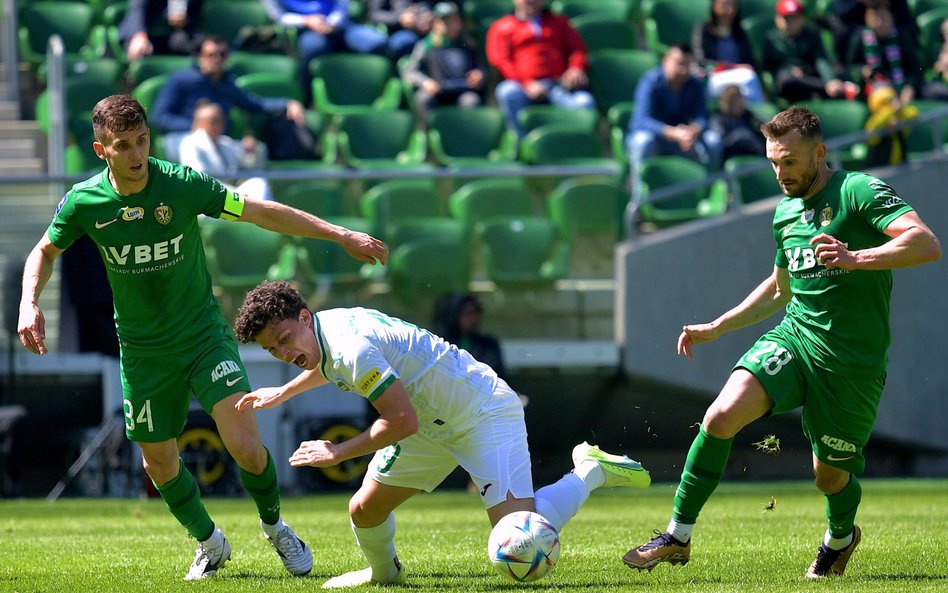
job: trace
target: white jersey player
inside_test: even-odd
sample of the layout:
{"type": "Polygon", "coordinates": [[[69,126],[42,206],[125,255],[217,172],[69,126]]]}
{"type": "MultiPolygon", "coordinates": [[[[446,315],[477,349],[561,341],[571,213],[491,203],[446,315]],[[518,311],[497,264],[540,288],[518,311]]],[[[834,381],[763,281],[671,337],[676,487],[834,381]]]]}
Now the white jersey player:
{"type": "Polygon", "coordinates": [[[324,467],[375,452],[362,485],[349,502],[352,531],[369,567],[329,579],[324,588],[404,581],[405,572],[396,555],[394,509],[420,491],[432,491],[459,465],[468,472],[482,497],[491,525],[513,511],[534,511],[546,517],[559,531],[575,514],[593,489],[618,486],[645,488],[651,483],[647,470],[628,457],[608,454],[584,442],[573,449],[574,470],[555,483],[534,492],[523,409],[517,394],[488,366],[475,360],[470,354],[426,330],[371,309],[343,308],[312,313],[296,290],[284,282],[265,282],[247,294],[235,321],[235,332],[243,343],[256,342],[276,358],[303,368],[303,372],[283,386],[258,389],[244,396],[237,404],[238,409],[274,407],[305,391],[330,382],[367,399],[381,415],[362,433],[339,444],[320,440],[303,442],[290,458],[290,465],[324,467]]]}

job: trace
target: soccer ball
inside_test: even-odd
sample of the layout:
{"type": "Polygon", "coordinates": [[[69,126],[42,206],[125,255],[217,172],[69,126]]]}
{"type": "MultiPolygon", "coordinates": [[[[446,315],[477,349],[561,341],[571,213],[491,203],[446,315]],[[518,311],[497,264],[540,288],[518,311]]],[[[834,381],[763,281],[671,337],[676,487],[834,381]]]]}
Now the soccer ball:
{"type": "Polygon", "coordinates": [[[488,556],[495,569],[501,574],[519,582],[532,582],[544,577],[556,566],[560,550],[559,536],[557,531],[546,518],[536,513],[527,511],[517,511],[504,516],[493,528],[488,539],[488,556]]]}

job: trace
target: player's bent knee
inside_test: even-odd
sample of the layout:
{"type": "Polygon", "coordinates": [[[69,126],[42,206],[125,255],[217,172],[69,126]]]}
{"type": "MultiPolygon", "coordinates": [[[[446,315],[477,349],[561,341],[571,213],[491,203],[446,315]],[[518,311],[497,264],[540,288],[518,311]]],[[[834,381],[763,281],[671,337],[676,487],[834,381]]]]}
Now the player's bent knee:
{"type": "Polygon", "coordinates": [[[266,451],[262,445],[258,440],[246,439],[236,443],[227,443],[227,449],[239,467],[252,474],[259,475],[266,469],[267,463],[267,456],[266,451]]]}
{"type": "Polygon", "coordinates": [[[361,498],[358,493],[349,501],[349,515],[352,522],[356,527],[368,528],[380,525],[386,518],[389,514],[390,510],[384,509],[372,504],[371,501],[361,498]]]}
{"type": "Polygon", "coordinates": [[[722,439],[729,439],[735,436],[740,429],[742,427],[728,415],[726,410],[709,409],[705,416],[702,424],[707,434],[715,438],[722,439]]]}
{"type": "Polygon", "coordinates": [[[835,494],[841,491],[847,484],[850,478],[850,473],[834,468],[828,470],[824,468],[820,469],[814,468],[815,485],[820,492],[829,495],[835,494]]]}

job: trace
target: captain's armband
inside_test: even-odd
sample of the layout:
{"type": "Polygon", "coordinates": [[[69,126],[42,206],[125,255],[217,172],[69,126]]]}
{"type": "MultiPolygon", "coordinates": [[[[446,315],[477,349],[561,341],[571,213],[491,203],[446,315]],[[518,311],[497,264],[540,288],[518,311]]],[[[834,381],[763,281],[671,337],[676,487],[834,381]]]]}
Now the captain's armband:
{"type": "Polygon", "coordinates": [[[229,189],[226,189],[225,202],[221,212],[220,218],[233,221],[238,220],[242,215],[244,210],[245,204],[244,198],[240,194],[229,189]]]}

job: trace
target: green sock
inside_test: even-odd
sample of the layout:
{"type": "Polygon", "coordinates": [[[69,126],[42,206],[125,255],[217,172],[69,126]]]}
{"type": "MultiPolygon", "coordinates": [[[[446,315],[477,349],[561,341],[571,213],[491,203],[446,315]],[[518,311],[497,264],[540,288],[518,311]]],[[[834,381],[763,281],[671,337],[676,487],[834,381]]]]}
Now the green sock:
{"type": "Polygon", "coordinates": [[[252,474],[241,468],[239,470],[240,480],[254,501],[258,509],[258,514],[263,522],[271,525],[276,524],[280,517],[280,492],[274,462],[267,449],[267,466],[261,474],[257,475],[252,474]]]}
{"type": "Polygon", "coordinates": [[[174,479],[161,486],[155,485],[159,493],[165,502],[169,510],[190,535],[199,541],[205,540],[213,534],[215,527],[201,500],[199,488],[193,476],[185,466],[183,462],[179,460],[179,473],[174,479]]]}
{"type": "Polygon", "coordinates": [[[834,538],[844,538],[853,532],[855,516],[861,500],[862,488],[855,476],[851,474],[849,483],[838,493],[825,496],[826,504],[826,511],[829,533],[834,538]]]}
{"type": "Polygon", "coordinates": [[[692,524],[696,523],[699,513],[719,483],[728,459],[733,439],[721,439],[708,435],[702,426],[689,451],[679,485],[675,497],[673,518],[680,523],[692,524]]]}

